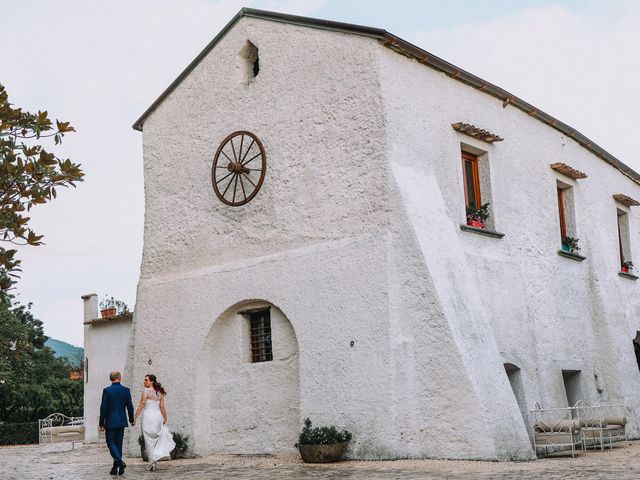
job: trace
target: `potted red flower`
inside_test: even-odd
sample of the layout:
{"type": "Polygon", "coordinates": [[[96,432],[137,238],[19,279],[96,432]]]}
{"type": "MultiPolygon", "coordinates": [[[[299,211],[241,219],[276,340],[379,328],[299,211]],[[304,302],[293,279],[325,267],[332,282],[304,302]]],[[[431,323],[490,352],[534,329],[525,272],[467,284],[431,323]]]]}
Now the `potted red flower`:
{"type": "Polygon", "coordinates": [[[623,261],[621,265],[621,271],[624,273],[631,273],[629,272],[633,269],[633,265],[632,261],[628,260],[627,261],[623,261]]]}
{"type": "Polygon", "coordinates": [[[486,228],[486,221],[489,216],[489,203],[485,203],[478,208],[468,207],[466,210],[467,225],[476,228],[486,228]]]}

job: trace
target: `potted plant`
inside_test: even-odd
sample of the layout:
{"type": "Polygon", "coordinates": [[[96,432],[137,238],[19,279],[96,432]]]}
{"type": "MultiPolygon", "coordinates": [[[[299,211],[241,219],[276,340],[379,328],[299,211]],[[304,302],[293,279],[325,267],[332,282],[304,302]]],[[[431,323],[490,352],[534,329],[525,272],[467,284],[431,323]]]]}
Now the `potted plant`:
{"type": "Polygon", "coordinates": [[[128,306],[123,301],[117,300],[111,296],[103,299],[100,304],[101,317],[110,317],[130,312],[129,311],[128,306]]]}
{"type": "Polygon", "coordinates": [[[629,272],[633,269],[633,265],[632,261],[628,260],[624,261],[623,261],[621,265],[621,271],[625,273],[631,273],[629,272]]]}
{"type": "Polygon", "coordinates": [[[171,459],[183,458],[185,453],[188,449],[188,444],[189,436],[185,436],[181,434],[176,432],[172,432],[172,436],[176,446],[171,452],[170,455],[171,459]]]}
{"type": "Polygon", "coordinates": [[[466,210],[467,225],[472,227],[479,228],[485,228],[486,224],[485,223],[489,215],[489,203],[485,203],[478,208],[468,207],[466,210]]]}
{"type": "Polygon", "coordinates": [[[580,250],[580,248],[578,244],[579,239],[577,238],[572,237],[568,236],[566,236],[562,238],[562,250],[570,253],[574,253],[580,250]]]}
{"type": "MultiPolygon", "coordinates": [[[[181,434],[176,432],[172,432],[172,436],[176,446],[170,453],[170,458],[173,460],[183,458],[185,453],[188,449],[188,444],[189,436],[185,436],[181,434]]],[[[148,460],[144,439],[144,437],[141,433],[138,438],[138,442],[140,446],[141,450],[141,454],[143,461],[147,462],[148,460]]]]}
{"type": "Polygon", "coordinates": [[[345,430],[340,431],[334,426],[312,427],[312,421],[307,417],[304,422],[304,426],[299,437],[299,441],[296,445],[304,462],[311,463],[322,463],[335,462],[341,460],[348,443],[352,437],[351,433],[345,430]]]}

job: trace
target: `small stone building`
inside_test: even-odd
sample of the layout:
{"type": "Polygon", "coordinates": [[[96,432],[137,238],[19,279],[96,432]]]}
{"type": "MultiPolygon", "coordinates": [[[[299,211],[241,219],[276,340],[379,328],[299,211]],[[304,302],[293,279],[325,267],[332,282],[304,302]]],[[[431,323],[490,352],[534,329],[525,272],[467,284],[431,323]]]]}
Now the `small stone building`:
{"type": "Polygon", "coordinates": [[[640,257],[640,175],[588,138],[521,99],[385,31],[378,29],[243,8],[133,126],[143,132],[146,213],[143,256],[127,371],[132,380],[154,372],[166,387],[170,429],[190,435],[194,452],[268,453],[292,450],[303,419],[347,428],[354,434],[347,456],[364,459],[427,457],[504,460],[533,458],[530,410],[535,402],[559,408],[583,399],[593,404],[624,403],[632,436],[638,435],[640,372],[634,351],[640,324],[639,284],[627,262],[640,257]],[[484,205],[489,218],[466,215],[484,205]]]}
{"type": "MultiPolygon", "coordinates": [[[[106,387],[110,385],[109,375],[111,371],[119,371],[124,372],[132,329],[132,313],[127,313],[105,318],[101,318],[98,311],[98,298],[96,294],[89,294],[81,296],[84,303],[84,349],[85,353],[83,378],[84,388],[85,442],[91,443],[99,441],[101,436],[98,429],[102,391],[106,387]]],[[[136,401],[135,394],[142,389],[142,381],[139,388],[132,384],[131,379],[124,377],[122,383],[132,388],[132,393],[136,401]]]]}

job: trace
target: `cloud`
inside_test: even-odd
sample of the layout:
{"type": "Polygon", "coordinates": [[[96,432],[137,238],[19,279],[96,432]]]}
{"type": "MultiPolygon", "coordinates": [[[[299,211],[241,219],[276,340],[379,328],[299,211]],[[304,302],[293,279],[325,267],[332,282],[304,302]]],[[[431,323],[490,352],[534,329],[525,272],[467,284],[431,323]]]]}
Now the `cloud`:
{"type": "Polygon", "coordinates": [[[3,6],[3,15],[11,20],[3,25],[5,39],[29,38],[4,49],[0,66],[0,81],[6,86],[13,103],[31,111],[46,108],[54,118],[72,121],[78,132],[68,136],[57,153],[83,165],[87,180],[77,188],[61,192],[56,201],[32,210],[32,227],[44,236],[45,246],[20,248],[24,271],[17,290],[23,302],[34,301],[33,313],[44,322],[46,334],[81,345],[83,308],[79,296],[90,291],[102,294],[108,292],[134,306],[142,247],[144,203],[142,165],[142,139],[140,133],[132,130],[131,125],[232,18],[243,6],[310,15],[326,4],[324,0],[297,1],[291,0],[246,1],[242,0],[117,0],[98,2],[20,0],[3,6]]]}
{"type": "Polygon", "coordinates": [[[318,11],[328,3],[328,0],[268,0],[261,5],[263,9],[295,15],[299,15],[308,16],[318,11]]]}
{"type": "Polygon", "coordinates": [[[507,90],[577,129],[636,170],[640,171],[640,160],[636,155],[637,147],[629,139],[634,137],[635,115],[640,106],[640,90],[637,86],[637,79],[640,75],[640,9],[637,4],[626,2],[614,2],[611,7],[616,9],[616,20],[600,15],[600,11],[573,12],[563,7],[554,6],[527,10],[485,22],[457,26],[452,28],[428,32],[414,32],[407,39],[433,53],[507,90]]]}

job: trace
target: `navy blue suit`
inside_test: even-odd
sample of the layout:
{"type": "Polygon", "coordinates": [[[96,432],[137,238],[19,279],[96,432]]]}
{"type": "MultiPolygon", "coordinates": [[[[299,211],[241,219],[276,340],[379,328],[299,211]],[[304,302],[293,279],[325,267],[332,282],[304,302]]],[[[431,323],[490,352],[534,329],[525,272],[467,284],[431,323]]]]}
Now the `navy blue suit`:
{"type": "Polygon", "coordinates": [[[113,382],[111,386],[103,390],[100,412],[99,426],[105,428],[106,443],[114,460],[114,467],[119,467],[122,463],[122,448],[124,433],[124,428],[129,426],[127,419],[127,411],[129,423],[134,423],[134,411],[130,391],[129,389],[123,386],[118,382],[113,382]]]}

